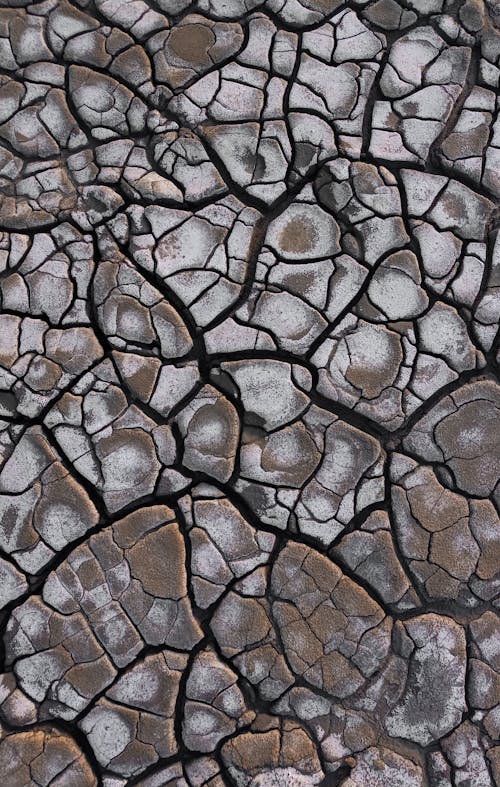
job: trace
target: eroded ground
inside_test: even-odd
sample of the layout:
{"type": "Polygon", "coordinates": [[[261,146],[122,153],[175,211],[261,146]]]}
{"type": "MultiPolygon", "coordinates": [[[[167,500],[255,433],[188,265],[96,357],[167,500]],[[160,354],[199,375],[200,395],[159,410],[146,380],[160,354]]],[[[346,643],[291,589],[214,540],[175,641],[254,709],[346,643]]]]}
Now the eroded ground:
{"type": "Polygon", "coordinates": [[[0,683],[0,775],[3,787],[202,787],[493,787],[500,784],[500,521],[500,390],[495,380],[500,309],[500,96],[500,5],[494,0],[48,0],[2,0],[0,11],[0,600],[3,644],[0,683]]]}

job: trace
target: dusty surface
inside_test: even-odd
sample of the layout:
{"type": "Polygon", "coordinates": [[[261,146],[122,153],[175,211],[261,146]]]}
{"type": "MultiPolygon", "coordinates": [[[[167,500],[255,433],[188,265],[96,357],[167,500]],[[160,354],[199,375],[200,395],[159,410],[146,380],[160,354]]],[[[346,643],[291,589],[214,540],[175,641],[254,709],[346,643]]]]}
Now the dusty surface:
{"type": "Polygon", "coordinates": [[[114,0],[4,0],[0,4],[0,776],[3,787],[223,787],[495,787],[500,784],[500,419],[500,389],[496,382],[500,304],[500,7],[495,0],[114,0]]]}

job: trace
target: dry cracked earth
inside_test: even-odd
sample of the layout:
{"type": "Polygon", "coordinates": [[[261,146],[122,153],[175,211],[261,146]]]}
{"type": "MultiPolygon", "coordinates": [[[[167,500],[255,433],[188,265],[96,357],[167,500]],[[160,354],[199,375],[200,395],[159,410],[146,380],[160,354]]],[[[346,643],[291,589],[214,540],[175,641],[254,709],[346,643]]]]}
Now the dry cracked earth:
{"type": "Polygon", "coordinates": [[[500,390],[496,382],[500,296],[500,2],[487,0],[1,0],[0,19],[0,604],[1,609],[0,774],[3,787],[223,787],[493,787],[500,784],[500,390]]]}

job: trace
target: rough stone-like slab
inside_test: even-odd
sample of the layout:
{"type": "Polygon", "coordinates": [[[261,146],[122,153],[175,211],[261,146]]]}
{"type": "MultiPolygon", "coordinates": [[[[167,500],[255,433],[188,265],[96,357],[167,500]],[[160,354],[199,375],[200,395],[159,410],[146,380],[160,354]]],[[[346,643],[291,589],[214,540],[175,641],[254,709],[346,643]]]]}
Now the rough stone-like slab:
{"type": "Polygon", "coordinates": [[[7,787],[500,787],[500,389],[498,383],[500,295],[500,8],[495,0],[3,0],[0,4],[0,776],[7,787]]]}

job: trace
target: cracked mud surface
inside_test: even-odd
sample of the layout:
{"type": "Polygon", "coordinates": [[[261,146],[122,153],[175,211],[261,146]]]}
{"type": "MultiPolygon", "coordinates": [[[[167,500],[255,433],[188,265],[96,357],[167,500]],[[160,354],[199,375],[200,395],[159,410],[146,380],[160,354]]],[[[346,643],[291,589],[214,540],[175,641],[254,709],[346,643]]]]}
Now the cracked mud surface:
{"type": "Polygon", "coordinates": [[[500,786],[500,389],[496,381],[500,308],[500,6],[496,0],[191,0],[1,0],[0,19],[0,774],[4,787],[490,787],[500,786]]]}

